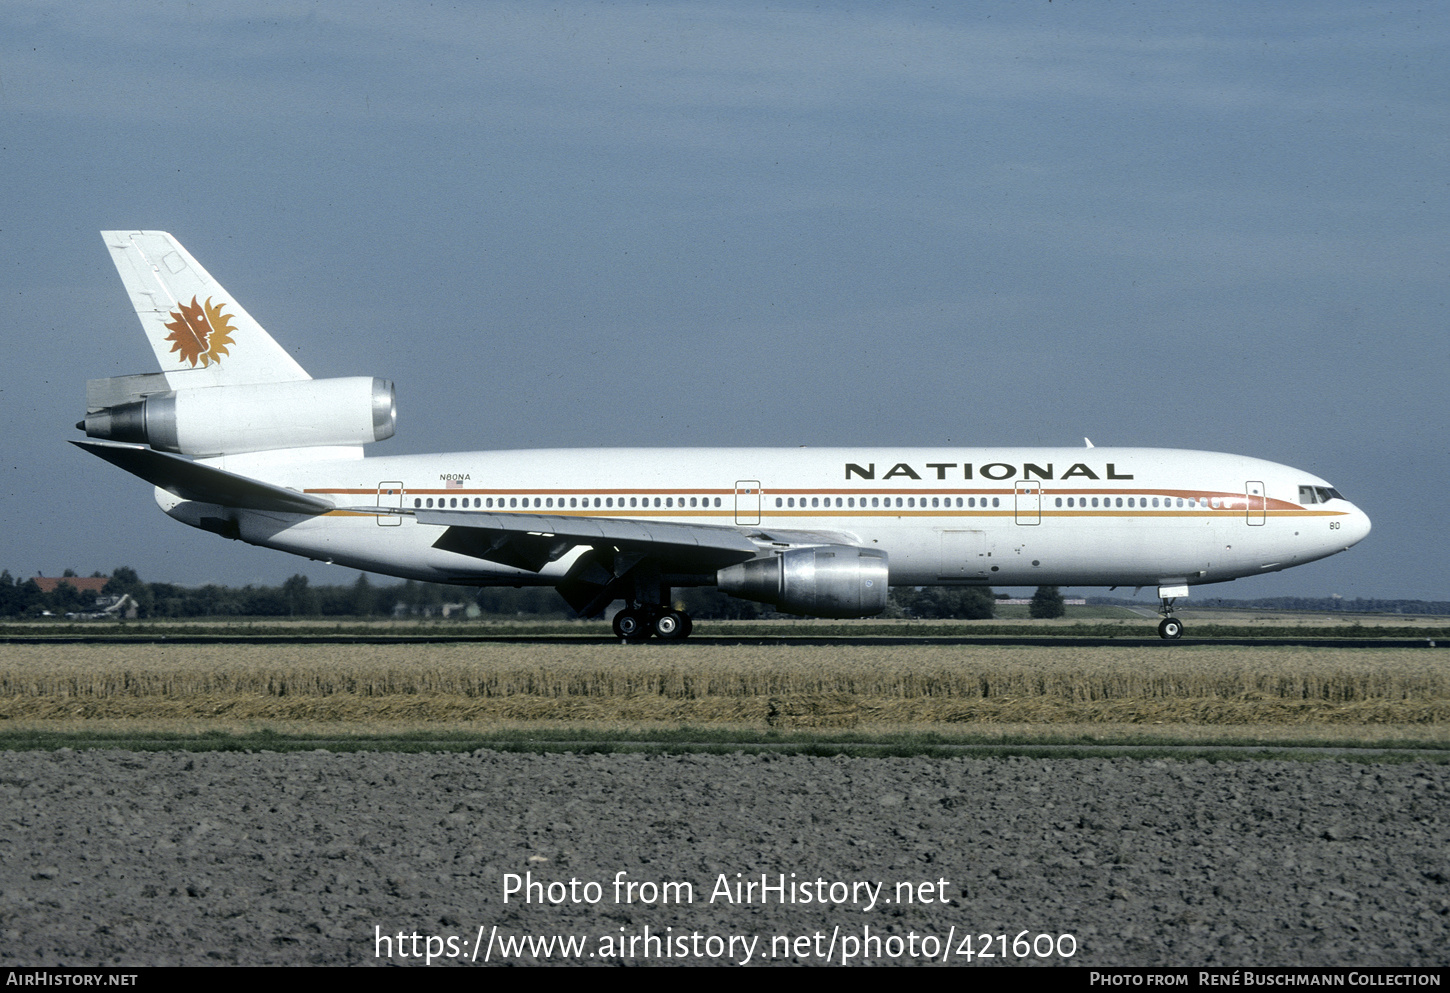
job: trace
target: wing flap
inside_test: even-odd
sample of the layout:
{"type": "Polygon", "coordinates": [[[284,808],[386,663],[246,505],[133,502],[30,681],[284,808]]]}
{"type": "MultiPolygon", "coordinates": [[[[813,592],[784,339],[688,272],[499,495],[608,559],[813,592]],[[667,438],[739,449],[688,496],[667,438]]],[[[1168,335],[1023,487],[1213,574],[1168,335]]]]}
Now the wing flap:
{"type": "Polygon", "coordinates": [[[763,545],[773,545],[785,547],[797,547],[830,544],[861,545],[860,536],[851,533],[825,530],[790,530],[754,527],[747,532],[750,538],[763,545]]]}
{"type": "Polygon", "coordinates": [[[536,572],[580,545],[638,554],[661,560],[674,571],[706,573],[756,557],[761,551],[753,540],[734,528],[662,522],[586,517],[520,514],[502,514],[447,510],[414,510],[413,514],[420,523],[448,527],[434,547],[536,572]]]}
{"type": "Polygon", "coordinates": [[[222,470],[141,445],[91,440],[72,440],[71,443],[183,499],[243,509],[292,513],[319,514],[334,509],[334,505],[327,500],[222,470]]]}

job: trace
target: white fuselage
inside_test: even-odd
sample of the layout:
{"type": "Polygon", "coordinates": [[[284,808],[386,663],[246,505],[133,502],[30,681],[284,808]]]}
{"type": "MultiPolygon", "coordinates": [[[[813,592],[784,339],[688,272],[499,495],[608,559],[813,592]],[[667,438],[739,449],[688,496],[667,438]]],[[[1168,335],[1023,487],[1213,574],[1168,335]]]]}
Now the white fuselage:
{"type": "Polygon", "coordinates": [[[1330,484],[1309,473],[1263,460],[1217,453],[1139,448],[839,449],[601,449],[475,452],[309,461],[305,452],[290,452],[282,462],[256,456],[227,456],[209,464],[332,500],[340,509],[318,516],[236,510],[183,501],[159,489],[158,500],[171,516],[194,525],[208,515],[226,514],[248,542],[354,568],[414,579],[470,585],[553,585],[578,557],[573,553],[533,572],[433,547],[446,528],[417,521],[407,511],[433,508],[678,522],[769,534],[772,529],[828,533],[835,540],[887,552],[892,585],[982,585],[1173,586],[1219,582],[1300,565],[1347,549],[1370,532],[1368,516],[1339,496],[1319,499],[1330,484]],[[357,509],[379,506],[403,513],[379,514],[357,509]]]}

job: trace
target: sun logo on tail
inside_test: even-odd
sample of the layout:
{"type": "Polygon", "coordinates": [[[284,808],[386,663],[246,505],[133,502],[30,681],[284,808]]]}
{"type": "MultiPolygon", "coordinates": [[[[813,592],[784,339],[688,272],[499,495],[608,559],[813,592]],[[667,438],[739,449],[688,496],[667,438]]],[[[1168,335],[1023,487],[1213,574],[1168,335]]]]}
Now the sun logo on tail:
{"type": "Polygon", "coordinates": [[[211,298],[199,305],[195,296],[190,305],[180,304],[178,310],[168,314],[174,321],[163,325],[173,332],[164,339],[173,342],[171,352],[179,352],[179,362],[189,362],[193,368],[199,362],[205,367],[220,360],[223,355],[229,354],[227,346],[235,343],[228,333],[237,330],[230,323],[233,317],[222,312],[223,303],[213,307],[211,298]]]}

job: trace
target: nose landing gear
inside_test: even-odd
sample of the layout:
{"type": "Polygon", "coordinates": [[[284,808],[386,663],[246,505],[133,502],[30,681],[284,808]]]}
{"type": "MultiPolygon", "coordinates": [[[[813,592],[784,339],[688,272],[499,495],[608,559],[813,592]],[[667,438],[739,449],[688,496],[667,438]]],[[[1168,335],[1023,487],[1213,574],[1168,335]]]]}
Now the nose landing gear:
{"type": "Polygon", "coordinates": [[[1159,613],[1164,617],[1158,627],[1158,635],[1165,640],[1178,640],[1183,636],[1184,624],[1172,614],[1177,597],[1187,596],[1188,586],[1167,587],[1161,586],[1158,589],[1161,605],[1159,613]]]}

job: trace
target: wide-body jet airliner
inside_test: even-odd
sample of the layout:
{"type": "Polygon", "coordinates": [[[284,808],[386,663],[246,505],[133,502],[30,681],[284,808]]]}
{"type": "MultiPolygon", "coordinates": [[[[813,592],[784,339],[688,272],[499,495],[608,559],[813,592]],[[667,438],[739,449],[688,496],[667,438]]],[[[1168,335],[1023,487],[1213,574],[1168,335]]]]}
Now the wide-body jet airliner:
{"type": "Polygon", "coordinates": [[[1093,447],[1074,448],[604,449],[473,452],[364,458],[363,445],[392,436],[397,413],[392,382],[369,377],[313,380],[174,238],[164,232],[119,231],[102,234],[163,371],[88,382],[83,448],[153,484],[161,509],[177,520],[223,536],[356,569],[460,586],[552,585],[581,616],[596,616],[619,600],[614,632],[627,639],[688,637],[692,620],[671,604],[673,588],[704,585],[790,613],[842,618],[880,614],[890,585],[1158,587],[1164,639],[1183,634],[1172,607],[1192,586],[1282,570],[1343,551],[1369,534],[1370,520],[1326,481],[1301,470],[1249,457],[1183,450],[1093,447]]]}

